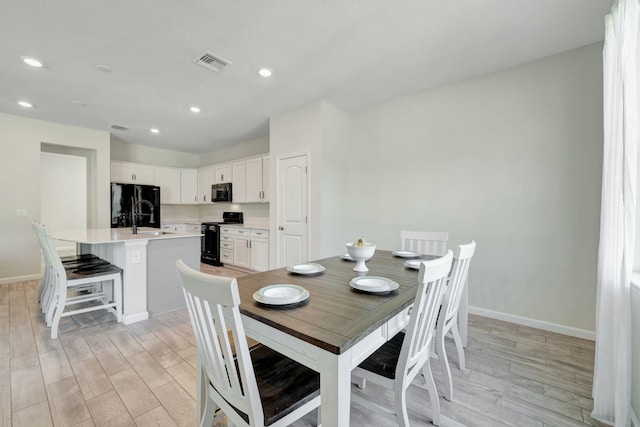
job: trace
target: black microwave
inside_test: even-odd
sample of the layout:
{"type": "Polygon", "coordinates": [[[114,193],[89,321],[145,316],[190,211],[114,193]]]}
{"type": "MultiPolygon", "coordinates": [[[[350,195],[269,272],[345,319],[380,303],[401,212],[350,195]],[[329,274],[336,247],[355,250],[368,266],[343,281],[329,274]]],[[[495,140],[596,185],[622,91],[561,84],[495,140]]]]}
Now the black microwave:
{"type": "Polygon", "coordinates": [[[212,185],[212,189],[211,202],[232,202],[232,183],[221,183],[212,185]]]}

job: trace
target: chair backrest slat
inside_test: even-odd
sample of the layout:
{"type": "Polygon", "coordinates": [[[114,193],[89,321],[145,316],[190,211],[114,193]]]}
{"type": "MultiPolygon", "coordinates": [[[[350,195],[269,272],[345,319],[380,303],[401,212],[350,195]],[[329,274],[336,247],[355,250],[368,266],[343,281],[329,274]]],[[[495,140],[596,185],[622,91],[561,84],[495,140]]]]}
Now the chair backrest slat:
{"type": "Polygon", "coordinates": [[[401,243],[402,249],[417,252],[423,255],[427,255],[444,256],[447,250],[448,232],[432,232],[410,231],[401,231],[401,243]]]}
{"type": "Polygon", "coordinates": [[[445,311],[447,321],[453,318],[457,314],[466,281],[467,281],[470,262],[475,252],[477,242],[473,241],[471,243],[457,246],[454,254],[454,258],[446,292],[443,301],[443,308],[445,311]]]}
{"type": "MultiPolygon", "coordinates": [[[[251,422],[263,419],[263,410],[259,395],[254,372],[239,309],[240,298],[236,279],[205,274],[191,269],[180,260],[176,262],[196,340],[199,358],[208,380],[216,392],[232,407],[248,415],[251,422]]],[[[226,414],[236,416],[235,411],[224,408],[226,414]]]]}
{"type": "Polygon", "coordinates": [[[396,378],[413,378],[408,372],[416,369],[420,369],[430,355],[430,343],[433,335],[439,308],[444,294],[446,282],[452,263],[453,253],[449,250],[445,256],[434,260],[421,262],[417,291],[409,324],[406,330],[405,337],[401,351],[398,365],[396,369],[396,378]]]}

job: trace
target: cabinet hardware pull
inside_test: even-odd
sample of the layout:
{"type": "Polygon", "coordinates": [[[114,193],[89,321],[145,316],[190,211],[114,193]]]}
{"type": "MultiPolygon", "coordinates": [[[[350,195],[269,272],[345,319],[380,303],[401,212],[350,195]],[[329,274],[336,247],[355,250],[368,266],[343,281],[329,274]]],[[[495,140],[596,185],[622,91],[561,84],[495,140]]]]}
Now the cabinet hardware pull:
{"type": "Polygon", "coordinates": [[[283,226],[279,226],[279,230],[282,230],[280,231],[284,230],[284,227],[283,226]]]}

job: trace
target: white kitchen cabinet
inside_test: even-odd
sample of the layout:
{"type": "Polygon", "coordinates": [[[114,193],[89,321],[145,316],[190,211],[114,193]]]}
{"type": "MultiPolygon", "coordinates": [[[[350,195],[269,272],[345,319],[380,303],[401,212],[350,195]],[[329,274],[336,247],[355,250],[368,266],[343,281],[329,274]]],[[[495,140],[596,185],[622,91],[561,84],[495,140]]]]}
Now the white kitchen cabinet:
{"type": "Polygon", "coordinates": [[[220,226],[220,259],[223,264],[234,264],[235,259],[234,256],[234,228],[230,227],[220,226]]]}
{"type": "Polygon", "coordinates": [[[214,183],[215,177],[215,169],[213,166],[198,168],[198,203],[203,204],[211,203],[211,188],[214,183]]]}
{"type": "Polygon", "coordinates": [[[257,271],[264,271],[269,269],[269,250],[268,231],[242,228],[235,228],[233,247],[234,260],[233,264],[237,266],[257,271]]]}
{"type": "Polygon", "coordinates": [[[233,182],[232,169],[232,164],[226,164],[224,165],[220,165],[215,167],[215,173],[214,182],[215,184],[222,183],[233,182]]]}
{"type": "Polygon", "coordinates": [[[246,163],[245,161],[241,161],[232,164],[233,185],[232,190],[232,199],[233,203],[242,203],[247,202],[247,190],[246,163]]]}
{"type": "Polygon", "coordinates": [[[149,185],[155,185],[155,168],[154,166],[135,163],[114,161],[111,164],[111,182],[140,184],[149,185]]]}
{"type": "Polygon", "coordinates": [[[255,203],[267,202],[269,194],[268,190],[269,166],[269,156],[246,160],[246,202],[255,203]]]}
{"type": "Polygon", "coordinates": [[[180,171],[180,204],[198,204],[198,170],[194,169],[182,168],[180,171]]]}
{"type": "Polygon", "coordinates": [[[187,223],[186,226],[186,231],[192,233],[196,233],[200,234],[202,232],[201,228],[201,224],[195,224],[187,223]]]}
{"type": "Polygon", "coordinates": [[[160,194],[161,204],[181,204],[181,174],[179,168],[165,167],[155,167],[155,185],[160,187],[160,194]]]}

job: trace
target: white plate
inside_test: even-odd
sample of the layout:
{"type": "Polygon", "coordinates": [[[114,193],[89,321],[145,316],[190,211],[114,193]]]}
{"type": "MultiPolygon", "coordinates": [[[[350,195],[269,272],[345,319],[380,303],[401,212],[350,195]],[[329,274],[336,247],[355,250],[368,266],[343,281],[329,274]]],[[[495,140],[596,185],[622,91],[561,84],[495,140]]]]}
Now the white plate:
{"type": "Polygon", "coordinates": [[[287,267],[287,270],[292,273],[303,275],[312,275],[320,273],[325,271],[325,267],[319,264],[313,263],[308,263],[304,264],[299,264],[287,267]]]}
{"type": "Polygon", "coordinates": [[[351,261],[355,261],[348,253],[346,254],[340,255],[340,259],[341,258],[345,260],[351,261]]]}
{"type": "Polygon", "coordinates": [[[394,251],[393,250],[392,255],[399,257],[406,258],[414,258],[420,256],[420,254],[416,252],[403,250],[399,250],[401,251],[394,251]]]}
{"type": "Polygon", "coordinates": [[[399,288],[398,283],[389,279],[383,277],[373,276],[360,276],[352,279],[349,284],[352,288],[363,291],[375,293],[384,293],[392,291],[399,288]]]}
{"type": "Polygon", "coordinates": [[[425,260],[419,259],[415,259],[413,260],[409,260],[405,261],[404,266],[410,268],[419,270],[420,266],[420,264],[425,260]]]}
{"type": "Polygon", "coordinates": [[[282,305],[291,304],[303,301],[309,297],[309,292],[301,286],[290,284],[276,284],[261,288],[261,289],[254,293],[253,298],[260,303],[272,305],[282,305]]]}

